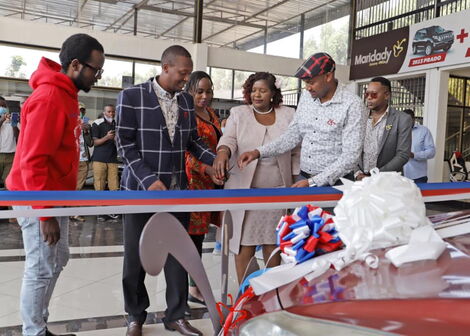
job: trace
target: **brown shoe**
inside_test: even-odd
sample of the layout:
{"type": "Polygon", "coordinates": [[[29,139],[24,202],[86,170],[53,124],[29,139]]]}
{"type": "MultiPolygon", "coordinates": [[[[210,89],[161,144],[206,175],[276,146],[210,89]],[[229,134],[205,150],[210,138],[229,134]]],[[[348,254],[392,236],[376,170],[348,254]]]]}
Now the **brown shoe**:
{"type": "Polygon", "coordinates": [[[203,334],[202,332],[190,325],[190,324],[187,320],[183,319],[178,319],[178,320],[170,322],[164,321],[166,320],[163,321],[165,328],[166,329],[172,331],[178,331],[180,334],[188,336],[202,336],[203,334]]]}
{"type": "Polygon", "coordinates": [[[138,323],[140,322],[133,321],[128,324],[128,326],[126,336],[142,336],[142,324],[138,323]]]}

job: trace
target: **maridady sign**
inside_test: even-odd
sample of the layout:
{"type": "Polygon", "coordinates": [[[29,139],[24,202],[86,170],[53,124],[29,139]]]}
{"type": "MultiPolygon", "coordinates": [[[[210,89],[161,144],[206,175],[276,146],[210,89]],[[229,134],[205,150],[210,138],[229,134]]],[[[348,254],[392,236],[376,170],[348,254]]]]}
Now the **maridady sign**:
{"type": "Polygon", "coordinates": [[[413,71],[466,63],[470,62],[470,16],[470,10],[466,10],[415,24],[410,26],[374,36],[353,41],[350,77],[351,80],[366,78],[377,76],[413,71]]]}
{"type": "Polygon", "coordinates": [[[400,29],[395,30],[370,37],[354,41],[352,50],[350,78],[352,80],[377,76],[382,75],[397,73],[401,67],[406,56],[407,52],[409,32],[409,27],[405,27],[400,29]]]}

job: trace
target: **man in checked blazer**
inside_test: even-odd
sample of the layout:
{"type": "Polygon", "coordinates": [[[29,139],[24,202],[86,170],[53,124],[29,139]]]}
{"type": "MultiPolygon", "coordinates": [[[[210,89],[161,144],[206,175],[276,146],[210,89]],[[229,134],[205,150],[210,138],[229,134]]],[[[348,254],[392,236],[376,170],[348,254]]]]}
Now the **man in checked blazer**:
{"type": "Polygon", "coordinates": [[[391,84],[389,80],[383,77],[376,77],[371,80],[366,89],[365,94],[366,104],[370,111],[369,117],[367,123],[363,150],[358,169],[355,174],[356,180],[361,180],[370,174],[370,170],[376,167],[381,171],[393,171],[402,172],[404,165],[408,162],[411,149],[411,136],[412,124],[410,116],[403,112],[394,109],[390,107],[391,90],[391,84]]]}
{"type": "MultiPolygon", "coordinates": [[[[192,71],[193,65],[190,54],[185,48],[176,45],[168,48],[162,53],[162,74],[146,82],[121,91],[117,99],[116,139],[118,151],[124,162],[124,168],[121,180],[121,190],[173,190],[186,189],[187,185],[184,156],[186,149],[202,162],[211,166],[215,156],[198,136],[192,96],[182,91],[192,71]]],[[[139,259],[139,238],[146,223],[153,214],[132,214],[123,216],[124,236],[124,253],[123,286],[125,309],[129,316],[127,336],[141,336],[149,305],[149,298],[144,284],[145,274],[139,259]]],[[[187,273],[177,261],[170,255],[167,260],[164,270],[167,285],[166,292],[167,308],[165,312],[164,324],[166,329],[179,331],[182,335],[203,335],[200,331],[190,325],[184,318],[187,307],[187,273]]],[[[187,229],[189,222],[189,213],[173,213],[187,229]]],[[[212,176],[215,183],[223,184],[212,176]]]]}

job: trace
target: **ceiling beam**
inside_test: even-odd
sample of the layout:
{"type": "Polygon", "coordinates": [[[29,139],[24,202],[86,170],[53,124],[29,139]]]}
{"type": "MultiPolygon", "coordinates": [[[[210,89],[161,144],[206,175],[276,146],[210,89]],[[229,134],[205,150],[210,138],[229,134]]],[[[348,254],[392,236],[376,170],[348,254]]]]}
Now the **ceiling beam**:
{"type": "MultiPolygon", "coordinates": [[[[63,20],[68,21],[75,22],[74,18],[72,17],[64,18],[64,16],[51,14],[46,12],[38,11],[27,9],[24,13],[33,16],[37,17],[31,20],[34,21],[43,18],[49,18],[59,20],[63,20]]],[[[0,5],[0,9],[2,9],[10,11],[15,11],[20,14],[21,14],[22,10],[21,8],[4,6],[5,5],[0,5]]],[[[86,20],[83,20],[78,23],[94,25],[105,26],[102,22],[98,22],[86,20]]]]}
{"type": "MultiPolygon", "coordinates": [[[[271,29],[274,28],[279,25],[289,21],[297,17],[300,17],[301,14],[297,14],[281,22],[275,24],[268,27],[266,27],[271,29]]],[[[317,6],[309,10],[308,12],[311,12],[325,6],[327,6],[333,3],[339,1],[337,0],[331,0],[323,4],[317,6]]],[[[224,47],[232,44],[235,43],[239,42],[239,41],[247,38],[247,36],[242,37],[223,44],[224,47]]],[[[253,34],[253,35],[259,32],[259,31],[253,34]]]]}
{"type": "Polygon", "coordinates": [[[132,16],[134,11],[134,8],[132,8],[118,18],[104,29],[104,31],[106,31],[111,28],[122,19],[127,16],[129,15],[132,16]]]}
{"type": "Polygon", "coordinates": [[[62,24],[68,22],[70,24],[72,24],[71,20],[65,19],[61,20],[57,20],[59,21],[52,23],[55,24],[62,24]]]}
{"type": "MultiPolygon", "coordinates": [[[[123,26],[132,18],[135,8],[142,9],[174,15],[180,16],[179,21],[168,28],[163,33],[157,34],[156,32],[138,31],[151,36],[160,36],[175,39],[190,40],[184,37],[178,37],[179,34],[168,34],[174,29],[185,22],[189,19],[194,17],[194,13],[191,13],[177,5],[187,5],[189,2],[179,1],[170,1],[180,8],[174,10],[157,6],[163,4],[162,0],[153,5],[149,5],[149,0],[143,0],[132,6],[132,8],[117,19],[112,23],[101,21],[96,21],[93,19],[85,20],[81,17],[80,12],[87,4],[91,6],[91,1],[87,0],[76,0],[76,7],[79,11],[76,18],[73,13],[69,16],[57,15],[29,8],[32,1],[22,0],[16,6],[8,5],[0,5],[0,9],[4,9],[14,12],[6,15],[20,15],[24,18],[28,15],[36,16],[33,20],[45,18],[51,18],[57,20],[65,20],[62,22],[71,22],[86,26],[90,25],[106,30],[112,29],[126,32],[130,30],[123,26]]],[[[207,44],[227,46],[242,40],[246,40],[257,33],[249,34],[229,42],[219,42],[209,41],[210,38],[223,33],[238,26],[243,26],[251,28],[258,31],[263,31],[266,27],[271,28],[275,27],[298,16],[296,15],[281,22],[269,20],[264,25],[259,16],[265,17],[270,10],[292,0],[283,0],[273,5],[248,16],[246,15],[247,11],[243,10],[238,11],[232,8],[221,8],[218,4],[217,0],[211,0],[206,4],[204,4],[205,12],[203,19],[210,22],[216,22],[231,25],[203,39],[207,44]]],[[[332,6],[333,2],[344,2],[339,0],[330,0],[323,4],[309,10],[308,12],[314,11],[320,7],[332,6]]],[[[126,1],[122,3],[130,3],[126,1]]]]}
{"type": "Polygon", "coordinates": [[[21,19],[24,19],[25,15],[26,7],[26,0],[23,0],[22,7],[23,7],[21,15],[21,19]]]}
{"type": "Polygon", "coordinates": [[[209,9],[217,11],[222,13],[226,13],[235,14],[245,17],[249,16],[251,14],[246,10],[235,10],[221,6],[216,3],[211,5],[209,9]]]}
{"type": "MultiPolygon", "coordinates": [[[[141,7],[147,4],[149,0],[142,0],[141,2],[135,5],[125,13],[108,26],[103,30],[106,31],[111,28],[122,19],[130,14],[131,14],[126,20],[125,22],[127,22],[133,15],[135,9],[141,9],[141,7]]],[[[123,25],[122,23],[117,29],[120,29],[123,25]]]]}
{"type": "Polygon", "coordinates": [[[22,17],[23,15],[23,13],[21,12],[14,12],[4,15],[4,17],[8,17],[20,14],[22,17]]]}
{"type": "MultiPolygon", "coordinates": [[[[230,24],[235,25],[239,25],[259,29],[264,28],[264,26],[256,24],[246,22],[240,21],[213,16],[203,15],[203,20],[209,21],[230,24]]],[[[194,13],[185,12],[180,10],[175,10],[158,7],[150,6],[146,6],[142,6],[141,9],[146,10],[158,12],[168,14],[186,17],[187,18],[194,18],[194,13]]],[[[285,1],[290,1],[288,0],[282,0],[285,1]]],[[[162,35],[164,34],[159,34],[162,35]]]]}
{"type": "Polygon", "coordinates": [[[89,0],[80,0],[83,1],[81,5],[80,6],[80,11],[82,11],[88,1],[89,0]]]}
{"type": "Polygon", "coordinates": [[[122,22],[121,22],[119,26],[115,27],[114,28],[114,32],[116,32],[124,26],[130,19],[134,17],[135,13],[135,10],[133,9],[130,15],[122,22]]]}
{"type": "MultiPolygon", "coordinates": [[[[256,16],[266,12],[282,5],[286,3],[291,0],[283,0],[279,2],[262,10],[255,13],[251,15],[244,20],[224,29],[220,30],[220,31],[210,35],[208,37],[204,38],[204,42],[205,41],[211,38],[231,29],[239,25],[246,24],[247,21],[252,18],[255,18],[256,16]]],[[[263,27],[258,29],[263,29],[266,27],[262,26],[260,27],[263,27]]]]}
{"type": "MultiPolygon", "coordinates": [[[[160,34],[157,35],[159,36],[163,36],[167,34],[167,33],[171,31],[179,25],[183,23],[189,19],[191,17],[187,16],[175,24],[170,27],[160,34]]],[[[211,1],[205,4],[205,9],[212,3],[218,0],[211,0],[211,1]]]]}

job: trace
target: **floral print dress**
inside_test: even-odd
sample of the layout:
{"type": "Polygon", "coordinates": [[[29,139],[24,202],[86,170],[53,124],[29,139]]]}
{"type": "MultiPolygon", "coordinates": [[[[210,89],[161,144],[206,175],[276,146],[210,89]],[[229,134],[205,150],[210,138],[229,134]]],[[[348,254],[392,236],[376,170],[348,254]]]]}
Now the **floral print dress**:
{"type": "MultiPolygon", "coordinates": [[[[205,174],[207,166],[199,161],[190,153],[186,151],[185,155],[186,163],[186,173],[188,180],[188,190],[202,190],[213,189],[216,187],[209,176],[205,174]]],[[[198,134],[210,149],[215,153],[217,144],[222,134],[219,120],[215,113],[211,108],[207,108],[210,117],[210,121],[205,120],[196,115],[198,134]]],[[[190,235],[201,235],[206,234],[210,223],[217,225],[220,225],[220,212],[191,212],[190,221],[188,231],[190,235]]]]}

